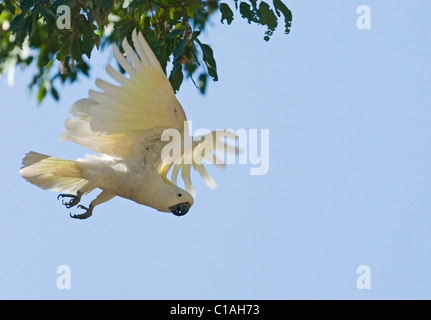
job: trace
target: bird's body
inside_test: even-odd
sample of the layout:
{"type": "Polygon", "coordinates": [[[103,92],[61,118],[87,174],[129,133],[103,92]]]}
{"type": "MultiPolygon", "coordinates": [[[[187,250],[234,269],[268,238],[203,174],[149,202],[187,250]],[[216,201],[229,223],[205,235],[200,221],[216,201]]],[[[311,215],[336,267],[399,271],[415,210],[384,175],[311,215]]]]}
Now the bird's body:
{"type": "Polygon", "coordinates": [[[30,151],[23,160],[21,174],[27,181],[42,188],[60,192],[59,197],[71,200],[62,202],[68,208],[78,205],[82,196],[97,188],[103,191],[90,204],[88,208],[81,205],[85,212],[71,217],[82,219],[90,217],[94,207],[115,197],[119,196],[156,209],[162,212],[171,212],[177,215],[184,215],[194,203],[193,190],[190,180],[190,171],[191,167],[197,170],[208,185],[214,188],[215,184],[205,170],[201,160],[211,156],[201,153],[204,147],[212,153],[215,146],[211,143],[216,137],[215,132],[208,134],[202,142],[193,143],[192,148],[183,148],[185,142],[189,137],[187,121],[184,111],[176,98],[171,86],[152,51],[141,34],[134,32],[132,37],[137,56],[125,39],[123,48],[129,60],[114,46],[114,54],[118,62],[129,75],[129,79],[108,65],[107,72],[120,85],[114,85],[99,79],[95,83],[103,92],[90,90],[88,98],[79,100],[69,109],[73,117],[65,121],[66,130],[59,136],[61,141],[69,140],[97,152],[76,161],[61,159],[30,151]],[[176,130],[181,138],[181,153],[177,159],[168,163],[162,158],[162,151],[169,142],[161,136],[166,129],[176,130]],[[177,186],[176,179],[180,169],[187,191],[177,186]],[[174,166],[172,180],[167,179],[167,172],[174,166]]]}
{"type": "Polygon", "coordinates": [[[84,159],[77,160],[83,168],[82,175],[87,181],[97,181],[97,187],[104,191],[112,193],[144,205],[154,206],[151,201],[157,198],[153,193],[163,193],[166,185],[161,176],[158,169],[161,164],[161,151],[166,142],[160,140],[160,134],[143,138],[140,152],[123,158],[117,158],[107,155],[100,154],[96,155],[89,155],[84,159]],[[144,183],[149,181],[152,183],[144,183]]]}

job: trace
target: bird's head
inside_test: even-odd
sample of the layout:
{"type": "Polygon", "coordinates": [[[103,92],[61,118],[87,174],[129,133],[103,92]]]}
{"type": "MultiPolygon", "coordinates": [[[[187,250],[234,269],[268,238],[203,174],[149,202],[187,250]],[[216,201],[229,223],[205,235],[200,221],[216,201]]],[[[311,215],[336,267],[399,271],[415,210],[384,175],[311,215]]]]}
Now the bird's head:
{"type": "Polygon", "coordinates": [[[192,206],[194,202],[193,196],[191,194],[175,185],[171,185],[167,195],[169,199],[166,211],[171,212],[177,216],[182,216],[186,214],[192,206]]]}

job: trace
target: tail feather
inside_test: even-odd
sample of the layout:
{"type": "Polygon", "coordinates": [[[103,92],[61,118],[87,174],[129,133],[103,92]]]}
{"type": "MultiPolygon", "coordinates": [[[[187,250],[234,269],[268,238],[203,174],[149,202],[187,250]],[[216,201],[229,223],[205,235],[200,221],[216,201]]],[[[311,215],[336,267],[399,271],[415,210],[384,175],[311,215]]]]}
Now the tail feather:
{"type": "Polygon", "coordinates": [[[27,153],[22,162],[23,165],[20,171],[22,177],[31,183],[45,190],[52,190],[57,192],[74,194],[88,183],[88,181],[82,177],[82,169],[80,163],[76,161],[61,159],[34,152],[27,153]]]}

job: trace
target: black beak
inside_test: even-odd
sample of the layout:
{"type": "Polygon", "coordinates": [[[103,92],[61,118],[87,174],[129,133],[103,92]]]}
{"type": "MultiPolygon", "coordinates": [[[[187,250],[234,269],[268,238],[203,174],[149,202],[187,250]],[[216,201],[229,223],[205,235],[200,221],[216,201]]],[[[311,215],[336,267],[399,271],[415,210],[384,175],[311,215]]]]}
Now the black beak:
{"type": "Polygon", "coordinates": [[[174,215],[178,216],[182,216],[186,214],[189,210],[190,208],[190,204],[187,202],[183,203],[180,203],[176,205],[169,207],[169,208],[174,215]]]}

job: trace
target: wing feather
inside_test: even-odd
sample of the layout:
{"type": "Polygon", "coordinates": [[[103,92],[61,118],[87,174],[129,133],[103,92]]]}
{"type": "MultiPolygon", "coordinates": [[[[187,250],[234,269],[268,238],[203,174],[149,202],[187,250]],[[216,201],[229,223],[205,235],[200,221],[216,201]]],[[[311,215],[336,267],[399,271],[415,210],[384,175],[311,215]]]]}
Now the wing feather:
{"type": "MultiPolygon", "coordinates": [[[[124,56],[118,48],[114,47],[114,55],[119,64],[127,73],[128,78],[110,66],[106,68],[108,74],[116,84],[112,84],[104,80],[96,79],[96,85],[101,91],[89,90],[90,98],[77,101],[70,109],[73,118],[66,120],[65,125],[66,129],[61,136],[61,140],[70,140],[93,150],[119,158],[129,156],[132,152],[143,153],[141,143],[146,139],[154,139],[153,135],[161,130],[171,128],[179,130],[183,139],[188,136],[187,120],[183,109],[176,98],[172,88],[157,59],[142,34],[133,31],[132,38],[135,51],[125,39],[122,44],[125,54],[124,56]]],[[[216,183],[205,168],[204,161],[223,167],[225,163],[213,153],[219,149],[228,152],[240,152],[237,148],[226,143],[225,138],[236,138],[235,134],[224,131],[215,131],[201,136],[182,152],[179,158],[170,164],[162,162],[159,168],[159,172],[166,183],[177,184],[178,176],[180,171],[186,190],[194,196],[196,194],[191,181],[191,169],[197,170],[204,182],[211,188],[216,188],[216,183]],[[170,182],[166,175],[172,168],[172,177],[170,182]]]]}
{"type": "MultiPolygon", "coordinates": [[[[113,54],[117,61],[124,70],[128,73],[130,77],[133,77],[135,75],[135,71],[134,69],[127,60],[124,56],[116,46],[114,46],[113,49],[113,54]]],[[[127,43],[127,40],[124,41],[127,43]]]]}
{"type": "Polygon", "coordinates": [[[187,129],[184,129],[184,122],[187,121],[184,111],[177,99],[171,86],[157,59],[143,36],[135,30],[132,35],[135,52],[125,39],[122,44],[125,54],[124,56],[117,47],[113,47],[114,56],[121,67],[127,72],[128,76],[122,74],[110,66],[106,68],[107,74],[111,77],[115,84],[100,79],[96,79],[96,86],[102,91],[90,90],[88,99],[79,100],[70,109],[73,118],[67,120],[65,124],[66,130],[60,136],[61,141],[70,140],[93,150],[119,158],[130,155],[132,151],[138,150],[144,139],[158,130],[174,128],[180,131],[183,136],[188,135],[187,129]]]}
{"type": "Polygon", "coordinates": [[[108,65],[106,68],[107,73],[115,80],[120,84],[123,86],[127,85],[128,81],[127,77],[126,77],[121,73],[114,69],[112,66],[108,65]]]}
{"type": "Polygon", "coordinates": [[[184,186],[189,193],[195,196],[196,194],[191,181],[191,168],[195,169],[209,188],[215,189],[217,185],[213,178],[209,174],[205,167],[204,160],[208,163],[213,164],[219,167],[224,167],[225,165],[224,161],[218,158],[214,153],[218,148],[224,152],[238,154],[242,152],[240,149],[235,146],[228,144],[226,140],[232,139],[236,139],[236,135],[230,132],[218,130],[202,136],[195,137],[191,147],[184,149],[179,159],[178,159],[172,163],[163,163],[160,168],[159,172],[165,180],[170,180],[166,177],[172,168],[172,173],[170,182],[177,185],[179,172],[181,171],[181,177],[184,182],[184,186]],[[217,139],[219,139],[219,143],[217,143],[217,139]]]}

